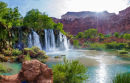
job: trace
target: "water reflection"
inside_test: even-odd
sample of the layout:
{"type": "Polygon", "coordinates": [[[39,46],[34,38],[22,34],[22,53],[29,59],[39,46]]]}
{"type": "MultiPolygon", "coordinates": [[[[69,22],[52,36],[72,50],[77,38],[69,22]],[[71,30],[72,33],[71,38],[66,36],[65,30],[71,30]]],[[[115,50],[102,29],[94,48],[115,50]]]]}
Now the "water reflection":
{"type": "Polygon", "coordinates": [[[105,83],[106,82],[107,74],[106,69],[106,65],[104,64],[100,64],[98,71],[97,69],[96,72],[97,73],[96,78],[97,82],[101,83],[105,83]]]}

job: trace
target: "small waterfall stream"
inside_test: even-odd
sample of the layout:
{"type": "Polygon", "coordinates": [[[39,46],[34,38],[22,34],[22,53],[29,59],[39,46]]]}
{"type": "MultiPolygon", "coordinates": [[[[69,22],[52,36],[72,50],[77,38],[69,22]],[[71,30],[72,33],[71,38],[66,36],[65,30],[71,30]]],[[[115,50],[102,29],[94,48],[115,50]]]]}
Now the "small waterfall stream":
{"type": "Polygon", "coordinates": [[[40,37],[39,36],[36,32],[32,30],[32,35],[30,32],[28,39],[28,47],[31,48],[33,46],[35,46],[40,47],[38,48],[42,50],[41,44],[39,39],[40,37]]]}
{"type": "Polygon", "coordinates": [[[28,37],[28,47],[31,48],[33,46],[38,46],[41,50],[50,51],[64,50],[68,50],[69,48],[69,44],[70,46],[69,41],[68,39],[67,41],[67,37],[63,34],[60,32],[58,32],[56,36],[54,33],[54,30],[52,29],[44,29],[44,41],[42,41],[41,42],[43,42],[44,45],[42,47],[40,42],[40,38],[39,36],[36,32],[32,30],[32,34],[30,33],[28,37]]]}
{"type": "Polygon", "coordinates": [[[44,46],[45,50],[50,50],[54,51],[56,46],[55,43],[55,38],[54,34],[53,29],[47,29],[49,30],[45,29],[44,28],[45,34],[45,48],[44,46]]]}

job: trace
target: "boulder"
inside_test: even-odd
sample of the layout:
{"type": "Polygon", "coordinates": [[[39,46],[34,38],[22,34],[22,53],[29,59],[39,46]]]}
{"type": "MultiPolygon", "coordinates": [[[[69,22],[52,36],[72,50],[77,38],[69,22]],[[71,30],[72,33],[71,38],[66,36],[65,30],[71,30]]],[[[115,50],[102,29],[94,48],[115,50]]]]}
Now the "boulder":
{"type": "Polygon", "coordinates": [[[21,62],[25,61],[25,59],[26,55],[19,55],[18,57],[18,61],[21,62]]]}
{"type": "Polygon", "coordinates": [[[5,75],[1,75],[1,79],[0,83],[21,83],[26,81],[28,83],[53,83],[53,73],[51,68],[50,68],[45,64],[44,64],[37,60],[31,60],[29,61],[25,61],[22,63],[22,67],[19,73],[14,75],[7,76],[5,75]]]}
{"type": "Polygon", "coordinates": [[[33,48],[24,48],[23,53],[24,55],[28,55],[26,54],[29,53],[30,57],[35,58],[39,56],[44,56],[45,54],[46,53],[42,50],[41,50],[36,46],[31,47],[33,48]]]}

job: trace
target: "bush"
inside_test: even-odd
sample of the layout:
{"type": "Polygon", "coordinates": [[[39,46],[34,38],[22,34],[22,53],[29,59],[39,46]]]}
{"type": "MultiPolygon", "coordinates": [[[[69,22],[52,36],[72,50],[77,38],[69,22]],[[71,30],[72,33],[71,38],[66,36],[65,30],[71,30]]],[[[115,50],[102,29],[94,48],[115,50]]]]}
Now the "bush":
{"type": "Polygon", "coordinates": [[[122,49],[126,47],[126,44],[124,43],[119,43],[113,42],[111,43],[107,43],[105,44],[107,49],[120,49],[118,50],[122,49]]]}
{"type": "Polygon", "coordinates": [[[118,38],[119,37],[119,33],[117,32],[113,35],[118,38]]]}
{"type": "Polygon", "coordinates": [[[122,50],[118,52],[120,53],[118,54],[128,54],[128,51],[122,50]]]}
{"type": "Polygon", "coordinates": [[[94,43],[90,43],[92,44],[89,44],[89,49],[92,50],[104,50],[105,48],[105,44],[94,43]]]}
{"type": "Polygon", "coordinates": [[[31,60],[31,58],[28,52],[25,58],[25,60],[31,60]]]}
{"type": "Polygon", "coordinates": [[[86,73],[87,71],[87,69],[84,65],[80,64],[78,60],[67,60],[65,57],[63,60],[64,63],[63,64],[59,64],[55,65],[52,67],[53,71],[53,80],[54,78],[53,82],[56,83],[80,83],[84,80],[88,79],[88,77],[86,73]]]}
{"type": "Polygon", "coordinates": [[[83,38],[83,32],[79,32],[77,36],[77,38],[83,38]]]}
{"type": "Polygon", "coordinates": [[[12,55],[17,56],[18,56],[23,53],[20,51],[18,50],[20,49],[13,49],[12,51],[12,55]]]}
{"type": "Polygon", "coordinates": [[[122,74],[117,74],[116,78],[115,76],[114,79],[111,81],[114,83],[130,83],[130,73],[124,73],[122,74]]]}
{"type": "Polygon", "coordinates": [[[75,40],[73,41],[74,47],[79,48],[79,41],[77,40],[75,40]]]}

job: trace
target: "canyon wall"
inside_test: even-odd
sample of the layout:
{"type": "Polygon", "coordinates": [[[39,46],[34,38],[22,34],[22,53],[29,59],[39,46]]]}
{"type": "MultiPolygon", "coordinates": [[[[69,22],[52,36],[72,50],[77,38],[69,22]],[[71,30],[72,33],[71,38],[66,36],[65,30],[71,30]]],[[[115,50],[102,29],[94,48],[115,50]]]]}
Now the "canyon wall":
{"type": "Polygon", "coordinates": [[[91,29],[89,28],[98,29],[98,33],[109,34],[111,32],[113,35],[115,32],[119,32],[120,34],[125,33],[130,33],[130,7],[129,7],[124,10],[120,11],[118,15],[117,15],[114,13],[108,13],[107,11],[99,12],[91,12],[87,11],[79,12],[67,12],[66,14],[62,15],[61,19],[53,18],[52,18],[54,22],[59,23],[59,22],[63,24],[64,26],[64,28],[63,28],[66,32],[70,32],[70,34],[76,35],[77,33],[82,31],[83,33],[86,30],[91,29]]]}

